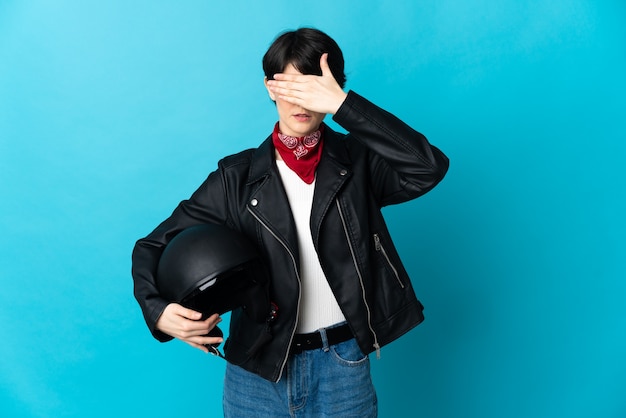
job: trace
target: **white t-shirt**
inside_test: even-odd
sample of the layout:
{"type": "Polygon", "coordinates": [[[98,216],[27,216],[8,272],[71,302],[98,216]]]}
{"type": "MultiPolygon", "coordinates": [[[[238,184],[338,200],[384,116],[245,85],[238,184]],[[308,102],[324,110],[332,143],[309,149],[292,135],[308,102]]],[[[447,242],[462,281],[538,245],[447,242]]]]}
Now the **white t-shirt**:
{"type": "Polygon", "coordinates": [[[315,186],[315,181],[311,184],[306,183],[281,160],[276,160],[291,208],[297,231],[300,263],[301,295],[297,333],[309,333],[345,321],[345,318],[323,272],[313,243],[310,225],[310,217],[315,186]]]}

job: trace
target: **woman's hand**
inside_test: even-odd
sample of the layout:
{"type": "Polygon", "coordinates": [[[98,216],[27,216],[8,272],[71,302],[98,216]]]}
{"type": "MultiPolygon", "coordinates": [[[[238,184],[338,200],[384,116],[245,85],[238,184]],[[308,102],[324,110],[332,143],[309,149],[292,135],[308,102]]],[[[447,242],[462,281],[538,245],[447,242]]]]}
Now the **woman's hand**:
{"type": "Polygon", "coordinates": [[[267,85],[270,90],[276,94],[277,98],[302,107],[313,112],[335,114],[345,99],[347,95],[339,85],[333,76],[327,61],[328,53],[324,53],[320,59],[320,65],[322,72],[321,76],[312,75],[292,74],[279,73],[274,75],[274,80],[268,80],[267,85]]]}
{"type": "Polygon", "coordinates": [[[204,345],[213,344],[219,344],[223,342],[223,338],[219,337],[209,337],[205,336],[222,320],[218,314],[214,314],[202,321],[202,313],[186,308],[176,303],[170,303],[165,309],[155,325],[157,329],[175,338],[182,340],[193,347],[201,350],[206,353],[209,353],[209,349],[204,345]]]}

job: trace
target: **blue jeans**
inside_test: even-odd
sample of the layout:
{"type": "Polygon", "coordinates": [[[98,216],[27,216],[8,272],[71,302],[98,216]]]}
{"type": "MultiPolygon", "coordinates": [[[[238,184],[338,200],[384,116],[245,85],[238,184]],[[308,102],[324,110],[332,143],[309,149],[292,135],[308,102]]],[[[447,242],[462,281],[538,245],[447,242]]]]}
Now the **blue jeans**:
{"type": "Polygon", "coordinates": [[[331,346],[327,345],[324,331],[321,330],[324,343],[324,348],[306,351],[290,357],[280,381],[276,383],[270,382],[237,366],[228,363],[226,367],[223,402],[224,414],[226,418],[266,417],[270,418],[341,417],[373,418],[377,416],[377,397],[371,380],[369,358],[362,353],[354,339],[331,346]]]}

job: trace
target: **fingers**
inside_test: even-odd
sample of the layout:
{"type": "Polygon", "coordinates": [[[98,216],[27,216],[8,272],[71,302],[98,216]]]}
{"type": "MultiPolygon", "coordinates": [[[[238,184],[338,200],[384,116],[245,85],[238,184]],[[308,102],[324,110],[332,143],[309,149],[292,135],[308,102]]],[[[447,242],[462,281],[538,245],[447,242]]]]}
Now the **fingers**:
{"type": "Polygon", "coordinates": [[[210,332],[214,327],[223,320],[216,314],[212,314],[209,318],[200,321],[196,320],[189,320],[185,318],[178,322],[179,329],[177,338],[184,339],[189,339],[200,336],[204,336],[210,332]]]}
{"type": "Polygon", "coordinates": [[[210,353],[208,346],[217,346],[223,342],[223,337],[193,337],[188,339],[182,340],[191,346],[200,350],[206,353],[210,353]]]}
{"type": "Polygon", "coordinates": [[[220,336],[208,336],[206,335],[216,327],[222,320],[218,314],[214,314],[203,321],[199,321],[204,325],[200,329],[201,335],[193,335],[180,339],[191,346],[200,350],[206,353],[213,353],[207,346],[217,346],[223,342],[223,338],[220,336]]]}
{"type": "Polygon", "coordinates": [[[218,314],[214,314],[201,321],[202,314],[198,312],[184,307],[178,304],[172,303],[167,306],[156,323],[156,328],[165,333],[188,343],[200,345],[222,343],[221,337],[207,337],[206,335],[218,324],[223,320],[218,314]]]}
{"type": "Polygon", "coordinates": [[[314,81],[314,78],[319,77],[319,76],[310,75],[294,74],[279,73],[274,75],[274,80],[268,80],[268,85],[273,87],[278,86],[289,89],[296,90],[303,87],[305,83],[314,81]]]}
{"type": "Polygon", "coordinates": [[[275,74],[275,80],[267,80],[267,86],[270,92],[274,94],[275,98],[287,101],[294,104],[302,105],[305,98],[310,95],[310,90],[312,86],[316,81],[317,76],[304,75],[284,74],[275,74]]]}
{"type": "Polygon", "coordinates": [[[215,314],[205,320],[197,322],[198,327],[193,327],[183,332],[178,338],[189,345],[206,353],[211,353],[211,350],[206,346],[216,346],[224,342],[222,337],[208,336],[207,335],[222,319],[216,314],[215,314]]]}
{"type": "Polygon", "coordinates": [[[328,64],[328,53],[323,53],[320,59],[320,67],[322,72],[322,76],[329,76],[333,77],[332,73],[328,64]]]}
{"type": "Polygon", "coordinates": [[[188,341],[184,341],[188,344],[194,348],[198,349],[208,354],[209,353],[209,349],[205,346],[200,344],[193,343],[188,341]]]}
{"type": "Polygon", "coordinates": [[[187,319],[194,320],[200,320],[203,315],[199,312],[186,308],[181,305],[174,303],[167,306],[166,309],[171,309],[173,313],[187,319]]]}

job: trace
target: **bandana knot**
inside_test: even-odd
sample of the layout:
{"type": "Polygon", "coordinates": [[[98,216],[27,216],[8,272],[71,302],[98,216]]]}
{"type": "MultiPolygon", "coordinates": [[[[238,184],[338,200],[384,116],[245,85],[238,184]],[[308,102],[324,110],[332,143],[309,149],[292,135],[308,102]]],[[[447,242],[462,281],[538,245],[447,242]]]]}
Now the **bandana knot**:
{"type": "Polygon", "coordinates": [[[321,129],[303,137],[295,137],[286,135],[280,132],[277,133],[279,139],[288,149],[292,150],[294,155],[298,160],[308,154],[310,149],[315,148],[319,142],[321,137],[321,129]]]}

